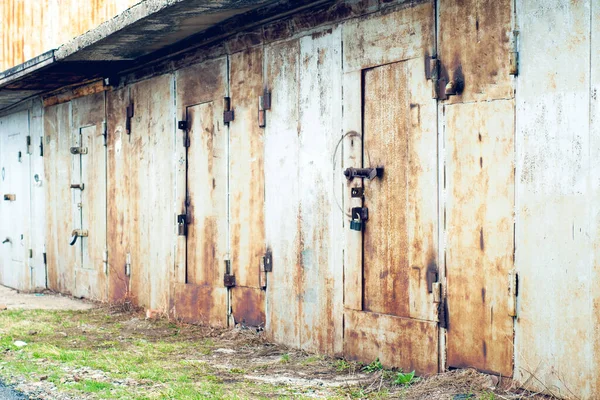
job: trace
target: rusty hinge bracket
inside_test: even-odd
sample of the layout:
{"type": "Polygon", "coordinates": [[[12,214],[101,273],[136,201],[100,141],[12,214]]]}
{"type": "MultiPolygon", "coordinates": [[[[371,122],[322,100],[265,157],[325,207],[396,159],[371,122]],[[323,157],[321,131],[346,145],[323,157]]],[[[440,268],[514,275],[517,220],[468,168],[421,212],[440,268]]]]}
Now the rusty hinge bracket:
{"type": "Polygon", "coordinates": [[[189,124],[187,120],[180,120],[182,121],[178,121],[178,129],[183,131],[183,146],[187,148],[188,147],[190,147],[189,126],[189,124]]]}
{"type": "Polygon", "coordinates": [[[108,134],[107,123],[108,122],[104,121],[102,123],[102,129],[103,143],[106,148],[107,145],[107,138],[108,134]]]}
{"type": "Polygon", "coordinates": [[[26,154],[32,154],[30,150],[31,146],[31,136],[27,135],[29,136],[26,136],[26,154]]]}
{"type": "Polygon", "coordinates": [[[518,275],[515,269],[512,269],[508,274],[508,294],[509,292],[508,304],[509,316],[516,317],[517,315],[517,307],[518,285],[518,275]]]}
{"type": "Polygon", "coordinates": [[[263,257],[263,268],[265,272],[272,272],[273,265],[272,264],[272,254],[271,250],[267,250],[265,253],[265,255],[263,257]]]}
{"type": "Polygon", "coordinates": [[[88,148],[86,147],[71,147],[70,149],[70,153],[74,155],[83,155],[88,154],[88,148]]]}
{"type": "Polygon", "coordinates": [[[105,248],[102,254],[102,259],[104,270],[104,274],[107,275],[108,275],[109,270],[108,265],[108,249],[105,248]]]}
{"type": "Polygon", "coordinates": [[[235,117],[234,110],[231,109],[231,101],[230,97],[225,97],[224,100],[224,106],[223,121],[226,125],[233,121],[235,117]]]}
{"type": "Polygon", "coordinates": [[[431,80],[432,82],[432,99],[439,99],[439,86],[438,88],[439,82],[439,77],[440,65],[439,60],[435,57],[427,57],[425,66],[426,70],[426,79],[431,80]]]}
{"type": "Polygon", "coordinates": [[[230,288],[230,287],[234,287],[236,286],[236,282],[235,275],[229,273],[225,273],[224,276],[224,286],[230,288]]]}
{"type": "Polygon", "coordinates": [[[259,96],[258,113],[258,123],[259,127],[266,127],[266,111],[271,109],[271,93],[265,88],[263,95],[259,96]]]}
{"type": "Polygon", "coordinates": [[[128,135],[131,134],[131,121],[134,115],[134,103],[132,102],[127,106],[126,111],[126,132],[128,135]]]}
{"type": "Polygon", "coordinates": [[[512,39],[510,55],[509,62],[509,74],[513,76],[518,76],[519,64],[518,39],[519,31],[512,31],[512,39]]]}

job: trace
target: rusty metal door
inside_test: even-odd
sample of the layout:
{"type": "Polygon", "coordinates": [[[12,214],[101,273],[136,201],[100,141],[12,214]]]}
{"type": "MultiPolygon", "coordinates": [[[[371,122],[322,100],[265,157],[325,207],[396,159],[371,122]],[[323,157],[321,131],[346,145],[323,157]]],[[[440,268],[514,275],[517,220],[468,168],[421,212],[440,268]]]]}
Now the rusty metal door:
{"type": "Polygon", "coordinates": [[[345,30],[344,53],[346,68],[344,78],[344,174],[347,178],[345,206],[349,219],[346,229],[344,300],[345,311],[344,350],[347,357],[369,363],[378,357],[383,364],[423,374],[436,373],[438,369],[438,313],[439,289],[437,263],[438,205],[436,100],[431,96],[431,82],[427,80],[423,59],[431,50],[433,39],[433,3],[427,2],[409,8],[348,26],[345,30]],[[353,44],[365,40],[386,48],[366,49],[353,44]]]}
{"type": "Polygon", "coordinates": [[[224,112],[227,102],[227,59],[219,59],[192,66],[177,72],[177,101],[180,118],[177,152],[181,154],[178,165],[178,191],[177,200],[180,204],[177,225],[179,235],[175,279],[171,286],[170,313],[176,317],[192,322],[209,324],[213,326],[227,326],[227,289],[223,282],[228,266],[228,244],[227,240],[228,226],[228,127],[224,122],[224,112]]]}

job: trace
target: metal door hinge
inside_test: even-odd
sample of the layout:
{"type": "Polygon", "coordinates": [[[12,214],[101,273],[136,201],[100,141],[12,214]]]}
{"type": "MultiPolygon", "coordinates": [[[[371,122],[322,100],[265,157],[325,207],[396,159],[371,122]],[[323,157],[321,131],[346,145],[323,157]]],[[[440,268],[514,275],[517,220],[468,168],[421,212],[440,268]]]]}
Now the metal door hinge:
{"type": "Polygon", "coordinates": [[[30,150],[31,150],[31,136],[26,136],[26,154],[32,154],[30,150]]]}
{"type": "Polygon", "coordinates": [[[436,57],[432,57],[427,59],[425,64],[426,72],[426,78],[432,81],[432,99],[438,99],[439,97],[438,93],[439,77],[440,64],[438,59],[436,57]]]}
{"type": "Polygon", "coordinates": [[[40,156],[43,157],[44,155],[44,150],[43,137],[40,137],[40,143],[39,147],[40,151],[40,156]]]}
{"type": "Polygon", "coordinates": [[[28,258],[31,259],[33,258],[33,251],[32,249],[28,249],[28,258]]]}
{"type": "Polygon", "coordinates": [[[233,121],[235,117],[234,110],[231,109],[231,101],[230,97],[225,97],[224,100],[224,106],[223,121],[226,125],[233,121]]]}
{"type": "Polygon", "coordinates": [[[189,126],[189,124],[187,120],[181,120],[183,121],[178,121],[178,129],[183,130],[183,146],[187,148],[188,147],[190,147],[189,126]]]}
{"type": "Polygon", "coordinates": [[[271,109],[271,94],[266,88],[262,96],[259,96],[258,113],[258,121],[259,127],[266,127],[266,111],[271,109]]]}
{"type": "Polygon", "coordinates": [[[272,272],[272,267],[273,269],[272,262],[272,254],[271,250],[267,250],[265,253],[265,255],[263,257],[263,268],[265,272],[272,272]]]}
{"type": "Polygon", "coordinates": [[[509,74],[514,76],[518,76],[519,64],[518,39],[519,31],[512,31],[512,39],[510,55],[509,62],[509,74]]]}
{"type": "Polygon", "coordinates": [[[107,135],[108,137],[107,123],[108,122],[104,121],[102,123],[102,129],[103,143],[106,148],[107,145],[107,135]]]}
{"type": "Polygon", "coordinates": [[[127,253],[126,256],[125,271],[125,276],[129,277],[131,274],[131,257],[130,253],[127,253]]]}
{"type": "Polygon", "coordinates": [[[134,115],[134,103],[132,102],[127,106],[126,111],[126,132],[128,135],[131,134],[131,121],[134,115]]]}
{"type": "Polygon", "coordinates": [[[230,287],[234,287],[236,286],[236,282],[235,275],[227,273],[225,273],[224,276],[224,286],[230,288],[230,287]]]}
{"type": "Polygon", "coordinates": [[[517,315],[517,307],[518,285],[518,275],[515,269],[512,269],[508,274],[508,290],[509,294],[508,303],[509,316],[516,317],[517,315]]]}
{"type": "Polygon", "coordinates": [[[71,147],[70,149],[70,153],[74,155],[83,155],[88,154],[88,148],[86,147],[71,147]]]}
{"type": "Polygon", "coordinates": [[[105,275],[108,275],[108,251],[106,248],[103,252],[102,263],[103,261],[104,271],[105,275]]]}

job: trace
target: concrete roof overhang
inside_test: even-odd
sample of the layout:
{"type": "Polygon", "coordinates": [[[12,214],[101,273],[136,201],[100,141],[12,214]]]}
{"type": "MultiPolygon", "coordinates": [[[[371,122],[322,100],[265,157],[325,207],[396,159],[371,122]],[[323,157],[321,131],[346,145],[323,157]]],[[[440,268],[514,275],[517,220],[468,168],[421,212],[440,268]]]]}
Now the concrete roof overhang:
{"type": "Polygon", "coordinates": [[[8,108],[28,98],[75,84],[117,75],[122,71],[133,69],[151,60],[193,47],[209,38],[217,39],[228,36],[252,25],[321,1],[309,0],[144,0],[110,20],[62,45],[35,58],[0,73],[0,110],[8,108]]]}

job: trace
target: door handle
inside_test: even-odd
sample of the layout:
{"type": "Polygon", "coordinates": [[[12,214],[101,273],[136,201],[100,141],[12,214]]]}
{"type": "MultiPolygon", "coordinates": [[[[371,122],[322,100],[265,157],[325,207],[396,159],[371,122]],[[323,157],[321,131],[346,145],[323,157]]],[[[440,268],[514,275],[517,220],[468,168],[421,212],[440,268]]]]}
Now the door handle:
{"type": "Polygon", "coordinates": [[[79,189],[83,191],[84,189],[84,184],[82,183],[80,184],[71,184],[70,187],[72,189],[79,189]]]}
{"type": "Polygon", "coordinates": [[[88,231],[86,230],[77,230],[77,229],[72,231],[72,236],[69,244],[72,246],[76,243],[78,238],[81,237],[88,237],[88,231]]]}
{"type": "Polygon", "coordinates": [[[7,237],[2,243],[2,244],[11,243],[11,242],[10,238],[7,237]]]}

